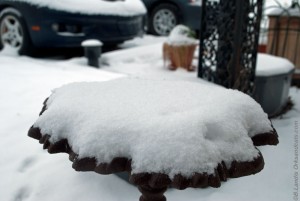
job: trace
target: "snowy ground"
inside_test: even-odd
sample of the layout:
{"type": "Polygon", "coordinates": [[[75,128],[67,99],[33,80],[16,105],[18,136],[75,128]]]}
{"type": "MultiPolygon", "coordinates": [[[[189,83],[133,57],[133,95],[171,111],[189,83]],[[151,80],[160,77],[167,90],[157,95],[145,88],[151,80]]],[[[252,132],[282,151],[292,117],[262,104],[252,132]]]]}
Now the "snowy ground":
{"type": "MultiPolygon", "coordinates": [[[[114,175],[103,176],[92,172],[77,172],[73,170],[66,154],[51,155],[42,150],[42,146],[27,136],[28,129],[37,118],[45,98],[50,94],[51,90],[67,83],[78,81],[105,81],[125,76],[142,76],[147,78],[168,79],[180,79],[203,82],[196,78],[195,74],[179,69],[174,72],[170,71],[163,67],[163,63],[159,49],[161,44],[155,42],[161,42],[164,38],[149,38],[143,41],[139,39],[123,45],[131,49],[103,54],[101,70],[87,67],[85,58],[77,58],[65,61],[59,61],[35,59],[13,55],[8,51],[0,52],[0,90],[1,94],[0,105],[0,201],[51,201],[55,200],[72,201],[79,201],[83,200],[92,201],[100,200],[107,201],[127,201],[138,200],[140,194],[137,189],[114,175]],[[131,48],[143,43],[144,48],[131,48]]],[[[296,107],[281,118],[272,120],[279,134],[280,144],[275,147],[270,146],[260,147],[265,160],[265,168],[259,173],[255,175],[236,179],[231,179],[218,189],[187,189],[183,191],[170,189],[165,193],[169,201],[241,201],[274,201],[293,200],[294,184],[294,146],[295,124],[300,122],[300,91],[292,87],[290,93],[296,107]]]]}

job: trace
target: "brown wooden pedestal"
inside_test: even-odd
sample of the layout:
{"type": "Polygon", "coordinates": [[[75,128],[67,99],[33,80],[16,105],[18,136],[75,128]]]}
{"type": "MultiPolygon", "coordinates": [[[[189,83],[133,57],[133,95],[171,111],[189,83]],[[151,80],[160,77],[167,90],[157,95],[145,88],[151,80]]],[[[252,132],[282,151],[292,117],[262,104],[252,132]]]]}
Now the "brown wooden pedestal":
{"type": "Polygon", "coordinates": [[[142,201],[166,201],[166,197],[163,195],[164,193],[167,189],[167,187],[159,188],[153,188],[148,185],[143,185],[138,187],[139,191],[143,194],[142,195],[139,200],[142,201]]]}

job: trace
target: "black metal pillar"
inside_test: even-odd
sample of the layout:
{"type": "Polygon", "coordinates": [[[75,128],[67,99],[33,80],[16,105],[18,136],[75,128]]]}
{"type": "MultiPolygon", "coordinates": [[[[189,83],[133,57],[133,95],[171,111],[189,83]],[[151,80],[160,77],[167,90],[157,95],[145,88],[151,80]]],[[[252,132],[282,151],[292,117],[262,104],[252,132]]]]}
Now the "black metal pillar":
{"type": "Polygon", "coordinates": [[[198,77],[200,77],[229,88],[237,89],[249,94],[253,93],[256,62],[260,24],[262,13],[263,0],[202,0],[202,13],[200,39],[198,77]]]}

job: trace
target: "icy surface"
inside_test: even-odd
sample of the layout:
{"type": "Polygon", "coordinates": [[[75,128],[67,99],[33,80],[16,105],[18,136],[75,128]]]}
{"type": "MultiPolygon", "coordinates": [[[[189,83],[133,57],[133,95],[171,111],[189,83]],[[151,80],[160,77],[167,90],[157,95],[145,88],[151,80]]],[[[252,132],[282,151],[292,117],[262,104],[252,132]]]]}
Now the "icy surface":
{"type": "Polygon", "coordinates": [[[88,14],[92,15],[96,14],[111,15],[126,16],[130,16],[142,14],[146,14],[146,9],[143,3],[139,0],[118,0],[116,1],[98,0],[45,0],[9,0],[14,1],[25,2],[41,7],[47,7],[52,9],[64,11],[74,13],[88,14]]]}
{"type": "Polygon", "coordinates": [[[53,143],[61,139],[67,138],[74,152],[79,153],[79,158],[88,157],[96,157],[98,163],[108,163],[115,157],[123,157],[132,158],[133,164],[133,173],[150,172],[156,172],[168,174],[171,178],[176,174],[182,174],[188,177],[196,172],[213,174],[216,167],[223,160],[229,165],[233,160],[242,161],[250,161],[259,155],[248,135],[252,135],[273,131],[270,122],[260,106],[250,97],[240,92],[191,82],[171,81],[161,81],[124,78],[113,81],[102,83],[79,83],[71,84],[55,90],[47,103],[48,109],[37,121],[34,126],[41,128],[41,133],[51,135],[50,141],[53,143]]]}
{"type": "Polygon", "coordinates": [[[190,36],[189,35],[189,34],[191,30],[187,27],[183,25],[176,25],[178,26],[174,27],[169,36],[168,39],[167,43],[170,45],[178,46],[183,45],[191,45],[199,43],[197,42],[199,41],[195,39],[190,36]]]}
{"type": "Polygon", "coordinates": [[[287,59],[282,57],[272,56],[274,55],[265,54],[259,53],[261,54],[258,54],[256,71],[256,75],[259,76],[273,76],[277,75],[286,74],[290,72],[295,68],[293,64],[287,59]]]}

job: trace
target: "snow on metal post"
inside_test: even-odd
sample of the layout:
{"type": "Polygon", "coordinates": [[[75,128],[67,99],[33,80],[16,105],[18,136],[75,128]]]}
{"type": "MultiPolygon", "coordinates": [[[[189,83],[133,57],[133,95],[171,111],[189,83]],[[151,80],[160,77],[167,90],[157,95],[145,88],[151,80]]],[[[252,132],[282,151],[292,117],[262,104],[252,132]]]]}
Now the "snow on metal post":
{"type": "Polygon", "coordinates": [[[87,40],[83,41],[81,45],[84,49],[84,52],[85,56],[88,60],[88,65],[91,66],[95,67],[99,67],[99,58],[102,52],[102,45],[103,45],[101,41],[93,39],[89,40],[87,40]]]}
{"type": "Polygon", "coordinates": [[[234,0],[230,1],[226,0],[202,0],[202,12],[199,55],[199,62],[198,77],[200,77],[229,88],[233,88],[238,89],[248,94],[252,94],[254,86],[255,71],[260,24],[262,13],[263,0],[234,0]]]}

